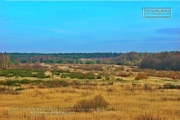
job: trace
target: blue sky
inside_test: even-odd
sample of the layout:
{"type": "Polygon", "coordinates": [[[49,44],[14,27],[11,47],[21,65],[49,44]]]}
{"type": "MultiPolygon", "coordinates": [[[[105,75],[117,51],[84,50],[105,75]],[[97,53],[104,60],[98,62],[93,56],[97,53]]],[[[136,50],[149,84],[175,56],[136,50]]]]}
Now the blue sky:
{"type": "Polygon", "coordinates": [[[43,52],[48,53],[71,52],[128,52],[132,51],[143,52],[153,52],[166,51],[179,50],[180,46],[180,8],[180,2],[176,1],[172,2],[162,2],[164,1],[156,2],[136,2],[130,1],[126,2],[120,1],[111,2],[107,1],[99,2],[22,2],[0,1],[0,52],[43,52]],[[142,7],[168,7],[172,8],[172,19],[146,19],[142,18],[142,7]]]}

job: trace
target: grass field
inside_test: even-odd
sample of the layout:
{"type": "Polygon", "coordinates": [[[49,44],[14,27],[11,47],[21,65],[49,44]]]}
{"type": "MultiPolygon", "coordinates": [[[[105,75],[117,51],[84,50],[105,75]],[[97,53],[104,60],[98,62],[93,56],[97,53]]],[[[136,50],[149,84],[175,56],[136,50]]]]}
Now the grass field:
{"type": "MultiPolygon", "coordinates": [[[[78,120],[145,120],[178,120],[180,115],[180,102],[179,83],[179,79],[173,79],[165,77],[158,77],[150,76],[146,79],[135,80],[135,78],[139,72],[131,72],[131,75],[125,77],[119,76],[120,73],[129,74],[131,70],[131,68],[124,66],[123,69],[115,67],[106,67],[102,65],[102,70],[97,67],[85,66],[76,65],[78,66],[60,65],[56,69],[67,69],[71,72],[77,71],[86,73],[87,72],[92,72],[103,77],[100,79],[78,79],[76,78],[72,79],[68,77],[66,78],[60,78],[60,75],[55,75],[50,78],[45,78],[41,80],[44,82],[37,84],[25,84],[10,86],[1,85],[0,94],[0,119],[5,120],[78,120]],[[53,82],[53,86],[51,87],[46,86],[45,81],[52,81],[55,80],[62,80],[68,82],[62,85],[61,83],[53,82]],[[109,76],[108,80],[106,79],[105,75],[109,76]],[[54,84],[61,84],[58,86],[54,84]]],[[[0,81],[12,80],[16,77],[5,78],[7,77],[0,77],[0,81]]],[[[39,78],[25,77],[29,80],[34,81],[39,80],[39,78]]],[[[49,70],[45,73],[50,75],[52,74],[49,70]]],[[[19,77],[18,80],[23,80],[24,78],[19,77]]]]}

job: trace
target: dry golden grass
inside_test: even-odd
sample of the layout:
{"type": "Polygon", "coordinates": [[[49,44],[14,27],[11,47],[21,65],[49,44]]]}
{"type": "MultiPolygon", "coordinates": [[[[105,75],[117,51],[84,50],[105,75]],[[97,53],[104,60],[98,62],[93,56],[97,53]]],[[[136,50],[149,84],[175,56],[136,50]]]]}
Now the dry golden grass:
{"type": "MultiPolygon", "coordinates": [[[[112,80],[106,81],[102,79],[100,80],[88,80],[91,81],[87,84],[77,86],[79,85],[71,85],[66,87],[52,88],[48,88],[41,86],[25,85],[21,86],[26,89],[19,92],[21,93],[16,95],[8,94],[2,94],[0,91],[0,120],[178,120],[180,115],[180,111],[179,102],[180,101],[178,89],[157,89],[161,86],[167,83],[178,84],[178,80],[173,80],[169,78],[161,78],[149,76],[149,79],[134,80],[138,72],[132,72],[133,74],[128,77],[115,76],[115,79],[119,78],[121,80],[112,80]],[[88,100],[92,100],[96,95],[100,95],[104,97],[108,104],[107,108],[99,109],[91,111],[77,112],[72,109],[76,104],[85,99],[88,100]]],[[[96,70],[98,66],[90,67],[89,65],[87,69],[85,65],[70,66],[66,65],[58,65],[58,69],[68,69],[73,72],[74,70],[86,72],[93,69],[93,72],[98,74],[104,72],[96,70]]],[[[128,67],[124,67],[124,71],[120,66],[111,66],[107,68],[107,73],[114,73],[114,75],[118,74],[123,71],[128,74],[130,73],[125,69],[132,69],[128,67]],[[110,71],[115,68],[115,72],[110,71]]],[[[43,80],[60,79],[69,81],[73,81],[68,78],[61,78],[58,76],[54,76],[54,78],[46,78],[43,80]]],[[[86,83],[82,80],[72,79],[79,82],[86,83]]],[[[26,79],[37,80],[37,78],[28,78],[26,79]]],[[[5,80],[5,77],[0,77],[0,80],[5,80]]],[[[18,80],[25,79],[23,78],[18,78],[18,80]]],[[[50,72],[46,72],[46,74],[51,74],[50,72]]]]}
{"type": "Polygon", "coordinates": [[[179,90],[174,89],[174,90],[155,89],[151,90],[144,90],[143,86],[133,86],[128,83],[116,83],[110,86],[81,86],[75,87],[71,86],[58,88],[48,88],[42,89],[36,88],[23,90],[20,94],[16,95],[5,94],[1,94],[0,99],[0,119],[7,120],[50,120],[48,119],[57,120],[73,120],[77,119],[84,120],[113,120],[111,119],[118,120],[178,120],[179,114],[179,90]],[[92,99],[96,95],[100,94],[108,101],[109,105],[107,108],[98,111],[84,112],[79,112],[67,111],[69,112],[61,111],[57,110],[64,108],[66,109],[71,108],[79,101],[83,99],[92,99]],[[37,109],[50,109],[54,109],[54,114],[57,113],[57,115],[43,114],[38,112],[44,112],[43,110],[39,111],[37,109]],[[36,108],[35,113],[31,113],[33,108],[36,108]],[[110,87],[113,91],[107,91],[110,87]]]}

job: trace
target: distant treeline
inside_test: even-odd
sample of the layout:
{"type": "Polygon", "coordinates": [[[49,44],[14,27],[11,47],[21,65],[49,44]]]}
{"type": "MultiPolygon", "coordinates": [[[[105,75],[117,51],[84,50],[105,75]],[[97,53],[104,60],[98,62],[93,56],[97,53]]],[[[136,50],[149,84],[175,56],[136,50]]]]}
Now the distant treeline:
{"type": "Polygon", "coordinates": [[[42,53],[6,53],[0,54],[0,68],[8,68],[9,62],[10,60],[12,64],[16,65],[20,63],[45,63],[52,64],[50,63],[69,64],[112,64],[123,65],[134,66],[138,66],[141,68],[150,68],[158,70],[173,70],[177,71],[180,70],[180,52],[178,51],[173,51],[169,52],[151,53],[139,53],[135,52],[123,53],[54,53],[50,54],[42,53]]]}
{"type": "Polygon", "coordinates": [[[40,53],[7,53],[10,57],[13,63],[16,64],[17,62],[24,63],[33,63],[37,62],[44,63],[71,63],[69,64],[75,63],[84,64],[84,62],[91,64],[98,63],[100,63],[99,59],[102,58],[112,58],[117,57],[122,53],[54,53],[50,54],[40,53]],[[93,60],[90,60],[91,59],[93,60]]]}
{"type": "Polygon", "coordinates": [[[144,57],[141,62],[140,67],[143,68],[150,68],[158,70],[170,70],[179,71],[180,69],[180,52],[160,52],[162,53],[158,53],[148,56],[144,57]]]}
{"type": "Polygon", "coordinates": [[[9,55],[13,64],[22,63],[37,63],[35,62],[44,63],[59,63],[68,64],[66,63],[75,64],[110,64],[129,65],[139,65],[143,57],[146,56],[153,54],[154,53],[144,53],[131,52],[127,53],[54,53],[50,54],[36,53],[7,53],[5,54],[9,55]]]}

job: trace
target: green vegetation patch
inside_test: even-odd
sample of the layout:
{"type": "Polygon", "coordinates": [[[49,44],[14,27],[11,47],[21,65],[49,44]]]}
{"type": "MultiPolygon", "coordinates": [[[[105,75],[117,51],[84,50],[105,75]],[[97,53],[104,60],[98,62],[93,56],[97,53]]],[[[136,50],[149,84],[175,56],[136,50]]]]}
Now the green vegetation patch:
{"type": "Polygon", "coordinates": [[[45,71],[39,70],[29,70],[15,69],[11,69],[9,70],[1,70],[0,72],[0,76],[10,77],[14,77],[12,76],[17,77],[29,77],[44,78],[48,78],[50,77],[45,75],[45,71]]]}

